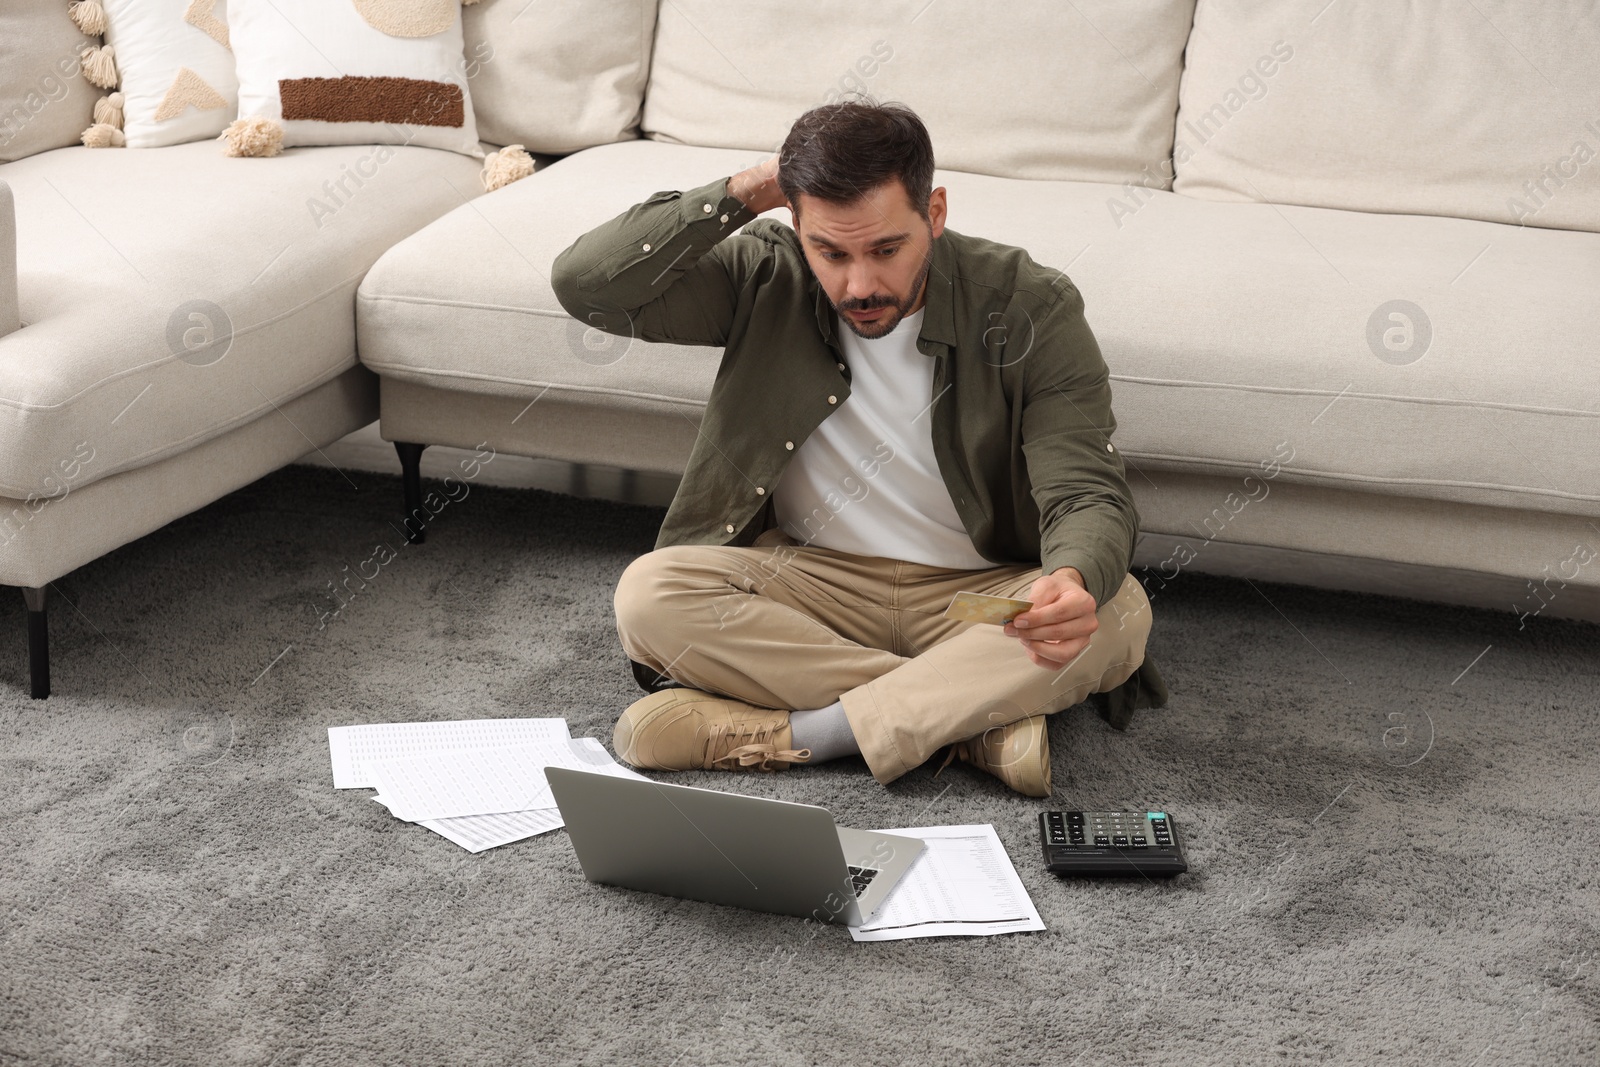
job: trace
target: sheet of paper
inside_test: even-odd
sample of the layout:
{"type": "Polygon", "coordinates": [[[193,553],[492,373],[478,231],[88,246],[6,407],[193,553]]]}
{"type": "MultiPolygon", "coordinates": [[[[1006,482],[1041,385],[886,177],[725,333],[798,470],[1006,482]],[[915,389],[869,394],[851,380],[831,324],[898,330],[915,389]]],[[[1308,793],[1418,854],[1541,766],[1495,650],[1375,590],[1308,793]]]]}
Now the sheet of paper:
{"type": "Polygon", "coordinates": [[[570,739],[569,743],[578,762],[574,765],[579,769],[604,772],[627,778],[643,781],[652,780],[629,767],[614,760],[599,739],[586,737],[570,739]]]}
{"type": "MultiPolygon", "coordinates": [[[[475,853],[561,828],[565,824],[556,808],[421,821],[420,825],[475,853]]],[[[631,769],[614,762],[599,740],[592,738],[576,738],[568,741],[575,755],[584,768],[642,780],[649,780],[631,769]]],[[[386,800],[376,795],[373,800],[387,807],[386,800]]]]}
{"type": "MultiPolygon", "coordinates": [[[[489,849],[561,828],[565,824],[557,808],[424,821],[417,824],[435,832],[475,854],[489,849]]],[[[381,796],[373,796],[372,801],[388,806],[381,796]]]]}
{"type": "Polygon", "coordinates": [[[561,828],[565,823],[556,808],[424,821],[420,824],[475,854],[489,849],[561,828]]]}
{"type": "Polygon", "coordinates": [[[556,807],[543,771],[548,765],[640,777],[614,763],[595,739],[583,739],[587,744],[574,744],[571,738],[480,749],[449,749],[417,756],[366,761],[366,768],[394,816],[413,822],[556,807]]]}
{"type": "Polygon", "coordinates": [[[511,718],[457,721],[356,725],[328,728],[330,754],[335,788],[374,788],[375,784],[365,769],[367,760],[415,755],[446,749],[471,748],[491,748],[503,745],[568,739],[569,733],[565,718],[511,718]]]}
{"type": "Polygon", "coordinates": [[[980,936],[1046,929],[992,824],[958,826],[885,829],[880,832],[921,838],[927,846],[868,923],[850,930],[855,941],[880,941],[941,936],[980,936]]]}

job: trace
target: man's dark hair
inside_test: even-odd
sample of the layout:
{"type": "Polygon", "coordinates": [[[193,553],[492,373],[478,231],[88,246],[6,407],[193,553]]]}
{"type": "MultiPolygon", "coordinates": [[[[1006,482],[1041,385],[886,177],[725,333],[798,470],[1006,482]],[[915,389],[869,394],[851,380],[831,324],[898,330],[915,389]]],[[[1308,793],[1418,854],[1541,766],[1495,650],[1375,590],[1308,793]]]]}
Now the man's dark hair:
{"type": "Polygon", "coordinates": [[[778,184],[792,205],[802,193],[835,204],[855,203],[876,187],[896,178],[901,182],[913,207],[927,220],[935,165],[930,137],[920,118],[904,104],[867,101],[847,101],[815,107],[796,120],[780,150],[778,184]]]}

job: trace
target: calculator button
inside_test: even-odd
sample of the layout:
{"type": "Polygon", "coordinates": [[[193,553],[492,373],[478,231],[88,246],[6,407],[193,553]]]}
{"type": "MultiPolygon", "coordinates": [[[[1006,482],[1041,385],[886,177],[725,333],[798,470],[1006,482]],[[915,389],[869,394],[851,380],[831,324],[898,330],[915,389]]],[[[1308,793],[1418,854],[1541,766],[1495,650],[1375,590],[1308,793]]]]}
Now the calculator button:
{"type": "Polygon", "coordinates": [[[1107,846],[1111,843],[1109,837],[1103,834],[1097,834],[1094,839],[1097,846],[1107,846]]]}
{"type": "Polygon", "coordinates": [[[1147,839],[1142,836],[1134,836],[1131,838],[1132,846],[1140,848],[1147,847],[1147,839]]]}
{"type": "Polygon", "coordinates": [[[1113,843],[1118,846],[1127,846],[1129,843],[1128,837],[1124,835],[1116,835],[1113,840],[1113,843]]]}

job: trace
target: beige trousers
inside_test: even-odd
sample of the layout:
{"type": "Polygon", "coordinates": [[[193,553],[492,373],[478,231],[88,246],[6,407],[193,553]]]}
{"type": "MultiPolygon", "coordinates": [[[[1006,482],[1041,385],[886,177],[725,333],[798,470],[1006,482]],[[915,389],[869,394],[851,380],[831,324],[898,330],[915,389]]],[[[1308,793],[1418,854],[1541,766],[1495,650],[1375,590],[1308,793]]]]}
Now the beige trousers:
{"type": "Polygon", "coordinates": [[[863,755],[876,780],[886,784],[925,762],[942,747],[1026,717],[1059,711],[1127,680],[1142,662],[1151,620],[1151,608],[1140,583],[1129,574],[1115,597],[1098,609],[1099,627],[1081,656],[1063,669],[1040,668],[1000,626],[952,620],[942,615],[954,594],[961,590],[1024,598],[1041,567],[1020,564],[966,572],[800,544],[779,528],[769,528],[749,547],[678,545],[651,551],[631,562],[619,580],[614,599],[619,639],[629,658],[690,687],[770,708],[810,711],[840,700],[863,755]]]}

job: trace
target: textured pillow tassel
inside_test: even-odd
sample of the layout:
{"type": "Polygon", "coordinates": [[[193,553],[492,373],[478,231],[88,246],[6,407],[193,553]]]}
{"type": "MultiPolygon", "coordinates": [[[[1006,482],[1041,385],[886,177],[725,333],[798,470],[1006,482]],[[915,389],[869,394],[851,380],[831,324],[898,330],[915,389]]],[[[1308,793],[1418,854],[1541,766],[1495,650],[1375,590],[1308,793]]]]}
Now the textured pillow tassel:
{"type": "Polygon", "coordinates": [[[82,33],[87,36],[96,37],[103,35],[107,27],[107,21],[104,9],[98,0],[78,0],[69,7],[69,16],[82,33]]]}
{"type": "Polygon", "coordinates": [[[490,192],[532,174],[535,168],[533,159],[521,144],[506,146],[499,151],[490,153],[486,158],[480,175],[483,187],[490,192]]]}
{"type": "Polygon", "coordinates": [[[95,125],[107,125],[120,130],[124,128],[124,95],[120,92],[113,92],[98,99],[93,108],[93,117],[95,125]]]}
{"type": "Polygon", "coordinates": [[[84,130],[80,136],[83,144],[90,148],[125,147],[125,137],[123,131],[115,126],[104,123],[95,123],[84,130]]]}
{"type": "Polygon", "coordinates": [[[224,151],[226,155],[236,157],[268,157],[278,155],[282,149],[283,127],[278,121],[262,117],[238,118],[224,130],[220,137],[225,142],[224,151]]]}
{"type": "Polygon", "coordinates": [[[87,46],[81,53],[82,68],[85,78],[95,86],[105,89],[115,89],[118,84],[118,74],[114,59],[114,48],[109,46],[87,46]]]}

